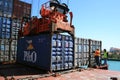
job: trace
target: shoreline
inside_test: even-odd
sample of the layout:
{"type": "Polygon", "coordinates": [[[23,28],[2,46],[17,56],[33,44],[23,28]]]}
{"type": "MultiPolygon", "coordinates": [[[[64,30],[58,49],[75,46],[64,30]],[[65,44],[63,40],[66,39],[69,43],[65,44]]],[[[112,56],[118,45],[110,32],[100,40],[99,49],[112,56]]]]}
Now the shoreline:
{"type": "Polygon", "coordinates": [[[120,61],[120,59],[108,59],[108,61],[120,61]]]}

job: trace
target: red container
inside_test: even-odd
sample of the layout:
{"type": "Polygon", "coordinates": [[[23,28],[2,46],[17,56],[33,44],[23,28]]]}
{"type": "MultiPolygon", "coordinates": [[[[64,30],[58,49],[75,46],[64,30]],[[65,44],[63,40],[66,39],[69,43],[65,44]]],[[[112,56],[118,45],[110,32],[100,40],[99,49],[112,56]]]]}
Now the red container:
{"type": "Polygon", "coordinates": [[[13,17],[22,18],[24,16],[31,16],[31,4],[23,2],[18,0],[14,0],[13,13],[13,17]]]}

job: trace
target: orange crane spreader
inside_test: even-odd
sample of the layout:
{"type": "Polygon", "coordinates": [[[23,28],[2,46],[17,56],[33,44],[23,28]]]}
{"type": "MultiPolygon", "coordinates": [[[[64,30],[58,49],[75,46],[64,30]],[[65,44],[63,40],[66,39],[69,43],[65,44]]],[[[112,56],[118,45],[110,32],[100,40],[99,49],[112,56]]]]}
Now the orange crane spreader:
{"type": "MultiPolygon", "coordinates": [[[[33,35],[38,34],[44,32],[56,32],[65,31],[71,34],[72,35],[74,35],[74,26],[72,24],[72,20],[73,16],[72,12],[69,12],[69,10],[68,6],[64,3],[60,4],[60,2],[56,0],[51,0],[43,4],[42,5],[40,12],[41,18],[34,17],[29,20],[30,21],[25,22],[25,24],[22,28],[22,29],[19,30],[19,37],[33,35]],[[68,22],[67,17],[68,11],[70,15],[70,22],[68,22]]],[[[24,23],[24,18],[23,21],[24,23]]]]}

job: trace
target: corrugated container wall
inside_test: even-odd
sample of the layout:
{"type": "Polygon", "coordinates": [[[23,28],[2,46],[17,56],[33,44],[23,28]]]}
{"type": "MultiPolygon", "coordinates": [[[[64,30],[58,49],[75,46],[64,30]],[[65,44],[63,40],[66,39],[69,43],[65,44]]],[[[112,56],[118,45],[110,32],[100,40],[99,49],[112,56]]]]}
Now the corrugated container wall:
{"type": "Polygon", "coordinates": [[[13,8],[12,10],[13,0],[0,0],[0,39],[6,39],[10,38],[10,33],[11,33],[10,29],[11,27],[11,23],[12,19],[11,21],[12,13],[13,8]]]}
{"type": "Polygon", "coordinates": [[[14,0],[14,4],[13,7],[14,5],[13,12],[13,17],[18,17],[16,18],[22,19],[23,16],[30,17],[31,15],[31,4],[23,2],[18,0],[14,0]]]}
{"type": "Polygon", "coordinates": [[[4,61],[8,61],[9,59],[9,40],[5,39],[4,40],[0,39],[0,45],[1,43],[0,48],[0,62],[4,61]]]}
{"type": "Polygon", "coordinates": [[[13,4],[13,0],[0,0],[0,16],[5,17],[12,17],[13,4]]]}
{"type": "Polygon", "coordinates": [[[75,66],[79,67],[88,65],[89,63],[88,58],[89,60],[89,39],[77,38],[75,38],[75,66]]]}
{"type": "Polygon", "coordinates": [[[0,17],[0,39],[6,39],[10,38],[11,30],[10,32],[11,28],[10,30],[11,26],[11,18],[4,17],[0,17]]]}
{"type": "Polygon", "coordinates": [[[18,41],[18,45],[17,49],[18,47],[17,58],[17,62],[31,66],[34,66],[45,70],[54,71],[69,69],[73,68],[74,64],[74,48],[73,43],[74,45],[74,40],[71,36],[60,34],[52,34],[54,35],[46,34],[38,34],[40,35],[30,37],[26,37],[28,36],[19,39],[18,41]]]}
{"type": "Polygon", "coordinates": [[[16,51],[17,51],[17,41],[16,40],[13,40],[11,41],[9,39],[0,39],[0,62],[9,61],[9,60],[15,60],[16,59],[16,51]],[[10,52],[11,54],[9,54],[10,52]],[[12,45],[10,46],[10,45],[12,45]],[[10,48],[10,47],[12,47],[10,48]]]}
{"type": "Polygon", "coordinates": [[[91,66],[91,64],[93,64],[95,60],[94,59],[94,52],[96,49],[100,49],[101,51],[101,48],[102,44],[101,46],[102,42],[100,41],[95,40],[80,38],[75,38],[75,67],[87,66],[91,66]]]}
{"type": "Polygon", "coordinates": [[[11,38],[15,40],[19,39],[18,38],[18,32],[21,27],[21,19],[14,18],[13,20],[12,18],[12,23],[11,34],[11,38]]]}
{"type": "MultiPolygon", "coordinates": [[[[100,49],[98,50],[102,51],[102,42],[100,41],[95,40],[91,40],[90,43],[90,53],[91,57],[90,55],[91,59],[90,57],[91,64],[93,64],[95,60],[94,56],[94,52],[96,49],[100,49]]],[[[100,61],[101,61],[101,60],[100,59],[100,61]]]]}

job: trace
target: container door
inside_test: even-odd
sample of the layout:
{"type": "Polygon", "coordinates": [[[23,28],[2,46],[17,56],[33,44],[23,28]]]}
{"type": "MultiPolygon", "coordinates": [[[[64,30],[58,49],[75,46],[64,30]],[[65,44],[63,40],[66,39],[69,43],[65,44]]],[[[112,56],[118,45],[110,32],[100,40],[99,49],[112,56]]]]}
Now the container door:
{"type": "Polygon", "coordinates": [[[74,57],[73,46],[73,40],[71,36],[65,35],[63,37],[63,46],[64,44],[63,48],[63,51],[64,55],[63,53],[64,60],[63,61],[64,65],[64,69],[69,69],[73,68],[74,59],[73,61],[74,57]]]}
{"type": "Polygon", "coordinates": [[[52,66],[54,65],[56,67],[52,67],[52,71],[53,70],[61,70],[62,68],[62,44],[61,39],[62,39],[61,35],[55,34],[52,36],[52,66]],[[53,60],[53,58],[54,58],[54,59],[53,60]]]}

